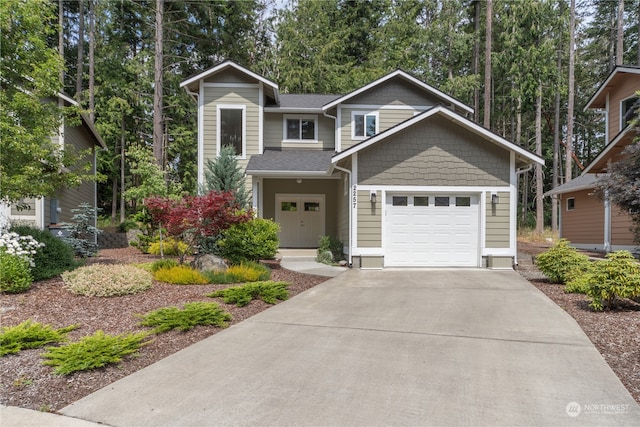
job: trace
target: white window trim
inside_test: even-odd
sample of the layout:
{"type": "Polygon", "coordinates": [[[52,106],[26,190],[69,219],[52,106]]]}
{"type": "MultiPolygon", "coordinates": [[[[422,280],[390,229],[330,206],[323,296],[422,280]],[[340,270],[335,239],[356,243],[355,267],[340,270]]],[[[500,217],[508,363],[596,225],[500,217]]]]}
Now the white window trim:
{"type": "Polygon", "coordinates": [[[283,142],[306,143],[315,143],[319,142],[318,135],[318,130],[319,126],[318,115],[300,114],[294,115],[283,115],[283,142]],[[313,120],[315,124],[314,127],[314,139],[290,139],[286,138],[287,134],[287,120],[293,120],[291,119],[306,120],[313,120]]]}
{"type": "Polygon", "coordinates": [[[220,134],[221,124],[220,122],[221,110],[231,109],[242,110],[242,155],[235,157],[241,159],[247,159],[246,146],[246,105],[230,104],[220,104],[216,106],[216,155],[218,156],[220,152],[221,148],[221,139],[220,134]]]}
{"type": "Polygon", "coordinates": [[[566,199],[566,211],[575,211],[575,197],[571,197],[566,199]],[[569,205],[569,201],[572,200],[573,200],[573,208],[570,208],[569,205]]]}
{"type": "Polygon", "coordinates": [[[624,117],[626,114],[626,112],[623,113],[624,104],[629,100],[632,99],[639,99],[638,95],[633,94],[633,95],[621,100],[619,106],[620,126],[620,130],[621,130],[625,129],[627,125],[624,121],[624,117]]]}
{"type": "Polygon", "coordinates": [[[366,116],[374,116],[376,125],[375,130],[375,134],[379,134],[379,115],[377,111],[351,111],[351,136],[353,140],[364,140],[372,136],[366,136],[366,116]],[[363,115],[365,124],[365,136],[359,136],[355,135],[355,115],[363,115]]]}

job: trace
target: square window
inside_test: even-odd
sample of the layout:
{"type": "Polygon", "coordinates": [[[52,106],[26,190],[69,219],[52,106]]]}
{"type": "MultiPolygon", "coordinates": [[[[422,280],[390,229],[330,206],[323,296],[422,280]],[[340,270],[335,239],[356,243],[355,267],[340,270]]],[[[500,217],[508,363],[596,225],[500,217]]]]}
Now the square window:
{"type": "Polygon", "coordinates": [[[365,138],[373,136],[377,134],[377,113],[353,113],[352,116],[353,127],[352,134],[353,138],[365,138]]]}
{"type": "Polygon", "coordinates": [[[295,141],[308,142],[317,141],[317,116],[284,116],[284,139],[290,141],[295,141]]]}
{"type": "Polygon", "coordinates": [[[319,212],[320,210],[320,203],[318,202],[304,202],[304,210],[307,212],[319,212]]]}
{"type": "Polygon", "coordinates": [[[414,196],[414,206],[418,206],[421,207],[425,206],[429,206],[429,197],[427,196],[414,196]]]}
{"type": "Polygon", "coordinates": [[[407,206],[408,204],[408,197],[406,196],[393,196],[392,199],[392,205],[395,206],[407,206]]]}
{"type": "Polygon", "coordinates": [[[575,198],[568,198],[567,201],[567,211],[571,211],[575,210],[575,198]]]}
{"type": "Polygon", "coordinates": [[[435,199],[435,205],[436,207],[440,207],[449,206],[450,200],[450,198],[446,196],[436,196],[435,199]]]}
{"type": "Polygon", "coordinates": [[[300,135],[300,120],[296,119],[287,119],[286,122],[286,130],[287,128],[286,135],[286,139],[299,139],[300,135]]]}
{"type": "Polygon", "coordinates": [[[295,202],[281,202],[281,211],[286,212],[293,212],[297,211],[297,203],[295,202]]]}
{"type": "Polygon", "coordinates": [[[470,197],[456,197],[456,206],[468,207],[471,206],[470,199],[470,197]]]}

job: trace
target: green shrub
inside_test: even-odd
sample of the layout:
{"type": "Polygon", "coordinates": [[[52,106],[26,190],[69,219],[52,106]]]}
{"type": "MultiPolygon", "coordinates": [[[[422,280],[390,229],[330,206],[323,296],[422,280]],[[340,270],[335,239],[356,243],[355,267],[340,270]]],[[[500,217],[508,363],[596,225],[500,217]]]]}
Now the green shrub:
{"type": "Polygon", "coordinates": [[[190,267],[183,265],[179,265],[171,268],[161,268],[153,273],[153,278],[158,281],[168,283],[182,285],[197,285],[209,283],[208,279],[200,272],[190,267]]]}
{"type": "MultiPolygon", "coordinates": [[[[185,242],[178,241],[170,237],[169,237],[162,240],[162,253],[166,256],[176,256],[185,253],[189,255],[187,244],[183,243],[185,242]]],[[[154,240],[148,247],[148,253],[155,255],[161,255],[161,244],[160,240],[154,240]]]]}
{"type": "Polygon", "coordinates": [[[244,262],[239,265],[235,265],[222,272],[218,271],[211,271],[203,273],[211,283],[221,284],[250,282],[270,280],[271,271],[268,267],[256,262],[244,262]]]}
{"type": "Polygon", "coordinates": [[[156,261],[152,263],[150,269],[152,273],[161,269],[167,269],[179,266],[179,264],[176,260],[172,259],[162,259],[156,261]]]}
{"type": "Polygon", "coordinates": [[[46,353],[41,354],[46,360],[43,364],[55,367],[55,373],[66,375],[78,371],[93,369],[120,362],[125,356],[135,353],[150,341],[144,341],[148,336],[147,332],[125,334],[114,336],[106,334],[100,330],[93,335],[85,337],[79,341],[59,347],[48,347],[46,353]]]}
{"type": "Polygon", "coordinates": [[[116,264],[111,265],[99,264],[85,266],[73,271],[63,273],[62,276],[66,288],[71,292],[79,295],[105,297],[118,296],[138,293],[152,287],[152,277],[150,273],[146,271],[133,266],[116,264]]]}
{"type": "Polygon", "coordinates": [[[57,343],[66,340],[67,333],[79,327],[79,325],[73,325],[63,328],[55,329],[49,325],[44,325],[28,320],[16,326],[10,327],[2,327],[0,334],[0,356],[16,353],[22,350],[37,348],[52,343],[57,343]]]}
{"type": "Polygon", "coordinates": [[[0,291],[8,293],[21,293],[28,290],[33,282],[28,261],[16,255],[13,255],[6,253],[3,248],[0,252],[0,291]]]}
{"type": "Polygon", "coordinates": [[[333,263],[344,259],[343,249],[344,245],[343,242],[331,236],[322,236],[319,240],[319,246],[317,250],[317,254],[316,261],[327,264],[333,264],[333,263]]]}
{"type": "Polygon", "coordinates": [[[178,329],[181,331],[187,331],[199,325],[211,325],[222,328],[225,328],[232,317],[229,313],[220,308],[218,304],[214,303],[201,302],[185,303],[183,310],[176,307],[166,307],[158,309],[140,317],[144,320],[140,323],[142,326],[155,327],[152,332],[157,333],[167,332],[173,329],[178,329]]]}
{"type": "Polygon", "coordinates": [[[574,248],[569,246],[569,241],[565,239],[561,239],[550,249],[536,257],[536,265],[540,271],[546,275],[551,282],[563,284],[575,277],[579,276],[590,268],[591,263],[586,255],[580,253],[574,248]]]}
{"type": "Polygon", "coordinates": [[[118,231],[124,233],[125,233],[131,230],[139,228],[137,222],[132,219],[126,219],[126,220],[118,225],[118,231]]]}
{"type": "Polygon", "coordinates": [[[233,225],[222,233],[221,237],[217,242],[219,255],[227,260],[232,264],[238,264],[248,261],[257,261],[261,259],[269,259],[274,257],[277,252],[279,245],[278,233],[279,229],[279,225],[273,221],[267,219],[255,218],[250,221],[233,225]]]}
{"type": "Polygon", "coordinates": [[[94,226],[98,213],[102,209],[93,207],[87,203],[82,203],[75,209],[70,209],[73,214],[71,223],[62,223],[62,226],[68,231],[68,235],[62,238],[66,242],[71,245],[74,250],[76,255],[83,258],[96,256],[99,249],[96,240],[96,236],[102,232],[94,226]]]}
{"type": "Polygon", "coordinates": [[[235,304],[239,307],[243,307],[253,300],[258,298],[269,304],[274,304],[279,300],[286,300],[288,296],[287,288],[290,283],[284,282],[263,281],[259,282],[249,283],[241,286],[231,287],[208,294],[207,296],[213,298],[218,297],[222,297],[225,303],[231,304],[235,304]]]}
{"type": "Polygon", "coordinates": [[[610,309],[613,302],[616,298],[632,298],[640,296],[640,265],[629,251],[618,251],[613,253],[608,254],[605,260],[597,261],[593,266],[592,272],[586,275],[586,280],[588,284],[586,291],[587,296],[590,298],[590,306],[597,311],[601,311],[604,309],[610,309]]]}
{"type": "Polygon", "coordinates": [[[75,259],[73,248],[67,243],[61,239],[51,234],[51,232],[46,230],[40,230],[33,227],[23,225],[21,226],[12,226],[11,230],[23,236],[30,235],[39,242],[44,243],[45,246],[39,249],[33,258],[35,266],[30,270],[34,281],[38,281],[48,279],[57,276],[63,272],[75,269],[82,264],[75,259]]]}

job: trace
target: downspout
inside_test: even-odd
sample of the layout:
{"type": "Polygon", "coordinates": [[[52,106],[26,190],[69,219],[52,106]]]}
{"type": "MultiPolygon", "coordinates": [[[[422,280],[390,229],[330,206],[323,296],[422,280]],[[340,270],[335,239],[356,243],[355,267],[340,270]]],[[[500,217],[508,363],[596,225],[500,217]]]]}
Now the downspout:
{"type": "MultiPolygon", "coordinates": [[[[348,255],[348,264],[351,269],[352,266],[352,246],[353,242],[352,235],[352,207],[350,202],[348,198],[349,226],[348,224],[349,232],[348,255]]],[[[352,181],[352,172],[349,170],[336,165],[334,165],[334,168],[340,171],[347,173],[349,177],[349,188],[350,190],[353,184],[352,181]]],[[[349,192],[347,196],[351,193],[349,192]]]]}
{"type": "Polygon", "coordinates": [[[605,190],[604,195],[604,246],[603,248],[606,254],[611,252],[611,207],[608,190],[605,190]]]}

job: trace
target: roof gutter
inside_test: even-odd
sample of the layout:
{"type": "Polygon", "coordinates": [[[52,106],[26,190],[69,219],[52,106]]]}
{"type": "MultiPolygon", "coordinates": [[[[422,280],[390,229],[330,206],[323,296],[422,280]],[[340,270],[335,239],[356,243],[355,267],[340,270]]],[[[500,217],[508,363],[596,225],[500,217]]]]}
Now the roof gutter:
{"type": "MultiPolygon", "coordinates": [[[[353,240],[352,238],[353,234],[352,227],[353,229],[352,216],[353,216],[351,203],[349,203],[349,231],[348,254],[348,264],[351,269],[352,265],[352,250],[353,240]]],[[[347,169],[334,164],[333,167],[338,170],[347,173],[349,177],[349,184],[350,182],[349,188],[351,189],[353,185],[352,178],[352,172],[347,169]]]]}

